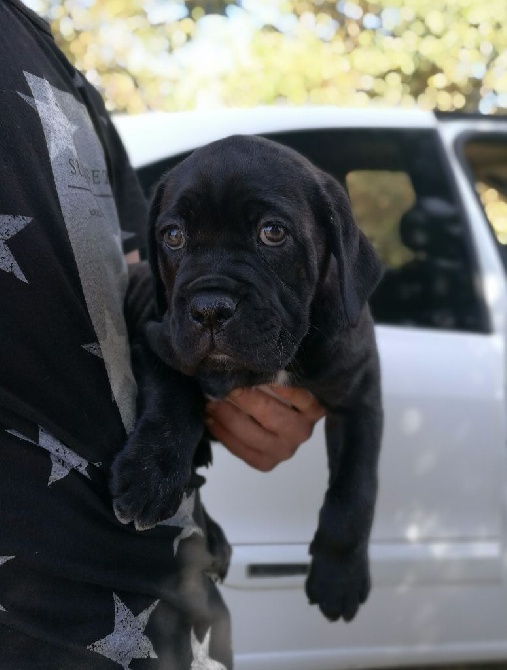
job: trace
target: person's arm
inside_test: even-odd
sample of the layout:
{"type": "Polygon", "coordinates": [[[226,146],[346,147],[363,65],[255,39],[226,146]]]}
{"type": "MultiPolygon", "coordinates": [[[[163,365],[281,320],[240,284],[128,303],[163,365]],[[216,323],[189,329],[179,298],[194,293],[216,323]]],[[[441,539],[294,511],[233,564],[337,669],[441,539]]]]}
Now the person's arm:
{"type": "Polygon", "coordinates": [[[315,424],[326,412],[309,392],[301,388],[272,386],[271,390],[275,392],[279,399],[257,387],[235,389],[225,401],[211,401],[206,405],[207,425],[212,435],[232,453],[254,468],[267,473],[282,462],[292,457],[300,445],[311,436],[315,424]]]}
{"type": "Polygon", "coordinates": [[[127,263],[127,265],[132,265],[140,262],[140,255],[139,250],[135,250],[125,254],[125,259],[127,263]]]}

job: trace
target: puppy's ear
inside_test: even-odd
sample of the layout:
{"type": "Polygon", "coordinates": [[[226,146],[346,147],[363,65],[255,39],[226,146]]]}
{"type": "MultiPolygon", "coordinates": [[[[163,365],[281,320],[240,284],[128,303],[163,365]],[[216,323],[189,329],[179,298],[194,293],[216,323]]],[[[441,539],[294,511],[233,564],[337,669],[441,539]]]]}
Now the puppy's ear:
{"type": "Polygon", "coordinates": [[[348,196],[344,188],[328,174],[319,171],[319,179],[322,195],[325,205],[324,218],[332,253],[338,264],[338,289],[340,298],[339,319],[344,326],[353,326],[357,324],[362,309],[381,278],[383,270],[381,263],[373,247],[354,221],[348,196]]]}
{"type": "Polygon", "coordinates": [[[151,203],[148,222],[148,257],[154,282],[157,310],[159,315],[163,315],[167,309],[167,303],[164,286],[160,276],[158,260],[156,233],[156,224],[161,212],[161,207],[164,190],[165,180],[162,180],[158,185],[151,203]]]}

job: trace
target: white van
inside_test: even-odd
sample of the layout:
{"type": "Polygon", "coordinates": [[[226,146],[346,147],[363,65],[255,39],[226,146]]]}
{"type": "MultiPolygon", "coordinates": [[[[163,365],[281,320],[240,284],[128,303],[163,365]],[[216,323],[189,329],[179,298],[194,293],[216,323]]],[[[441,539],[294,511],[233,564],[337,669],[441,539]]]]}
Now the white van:
{"type": "Polygon", "coordinates": [[[214,139],[237,133],[264,135],[294,148],[347,185],[356,220],[373,242],[386,267],[386,275],[371,301],[381,357],[386,422],[380,469],[380,490],[370,551],[374,587],[353,623],[329,623],[307,601],[303,586],[308,563],[307,548],[313,534],[326,485],[326,455],[321,425],[293,459],[269,474],[256,473],[216,444],[203,496],[210,514],[223,526],[234,549],[230,572],[222,591],[232,613],[237,670],[326,670],[485,660],[507,660],[507,578],[506,357],[507,119],[389,110],[357,110],[275,107],[115,118],[147,195],[161,175],[191,150],[214,139]]]}

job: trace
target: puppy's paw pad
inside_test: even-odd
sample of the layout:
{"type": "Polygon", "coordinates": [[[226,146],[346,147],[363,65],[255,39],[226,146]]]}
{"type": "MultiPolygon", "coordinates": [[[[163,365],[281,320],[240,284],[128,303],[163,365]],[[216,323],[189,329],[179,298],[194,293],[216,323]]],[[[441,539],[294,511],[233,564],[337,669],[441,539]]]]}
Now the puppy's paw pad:
{"type": "Polygon", "coordinates": [[[357,613],[359,608],[367,599],[371,585],[367,559],[365,555],[344,560],[318,554],[313,558],[306,584],[306,591],[310,604],[317,604],[323,615],[331,621],[336,621],[341,618],[347,622],[351,621],[357,613]]]}
{"type": "Polygon", "coordinates": [[[156,523],[145,522],[137,519],[134,519],[134,526],[137,531],[145,531],[155,527],[156,523]]]}
{"type": "Polygon", "coordinates": [[[133,467],[133,461],[129,458],[124,458],[120,455],[113,465],[111,484],[114,512],[119,522],[123,524],[129,524],[133,522],[135,527],[139,531],[144,531],[154,527],[158,523],[178,513],[189,478],[182,473],[171,473],[171,477],[154,462],[140,470],[138,467],[133,467]]]}
{"type": "Polygon", "coordinates": [[[133,520],[129,513],[128,513],[117,503],[113,500],[113,507],[114,513],[118,521],[124,525],[128,525],[133,520]]]}

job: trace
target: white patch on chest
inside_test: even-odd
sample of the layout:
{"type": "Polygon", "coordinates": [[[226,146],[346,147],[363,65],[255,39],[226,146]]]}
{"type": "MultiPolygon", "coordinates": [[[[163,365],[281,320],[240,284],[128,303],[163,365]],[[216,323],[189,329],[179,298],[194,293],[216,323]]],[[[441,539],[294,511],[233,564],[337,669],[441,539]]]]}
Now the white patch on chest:
{"type": "Polygon", "coordinates": [[[290,373],[285,370],[280,370],[275,376],[273,382],[274,385],[283,386],[289,386],[290,384],[290,373]]]}
{"type": "MultiPolygon", "coordinates": [[[[290,374],[285,370],[281,370],[275,375],[271,384],[278,386],[290,386],[290,374]]],[[[267,385],[261,385],[258,387],[266,393],[276,398],[280,402],[290,407],[291,403],[283,398],[279,396],[267,385]]]]}

